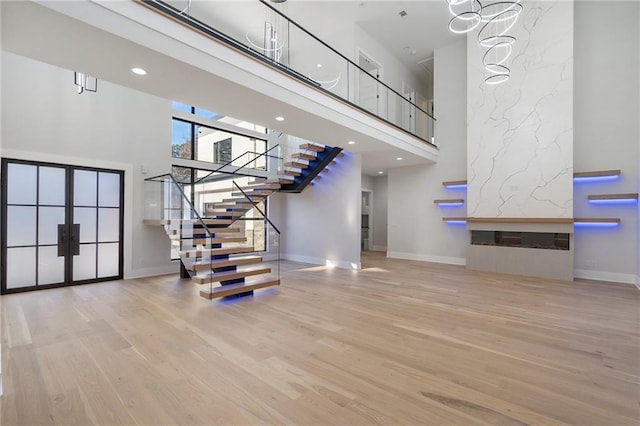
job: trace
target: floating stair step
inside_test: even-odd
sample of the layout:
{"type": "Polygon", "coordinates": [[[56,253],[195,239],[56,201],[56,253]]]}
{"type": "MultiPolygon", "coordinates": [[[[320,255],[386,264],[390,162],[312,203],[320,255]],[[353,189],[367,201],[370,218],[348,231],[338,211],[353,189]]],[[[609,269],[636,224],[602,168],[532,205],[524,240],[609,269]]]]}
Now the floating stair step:
{"type": "Polygon", "coordinates": [[[180,251],[180,257],[191,258],[197,258],[206,255],[207,257],[212,256],[227,254],[233,254],[250,253],[255,251],[254,247],[241,246],[243,247],[239,247],[216,249],[190,250],[191,251],[180,251]]]}
{"type": "Polygon", "coordinates": [[[223,209],[227,209],[235,211],[246,211],[248,207],[239,205],[232,203],[218,203],[220,204],[216,204],[215,208],[223,209]]]}
{"type": "Polygon", "coordinates": [[[292,170],[279,170],[278,173],[279,175],[294,176],[300,176],[301,174],[301,172],[292,170]]]}
{"type": "MultiPolygon", "coordinates": [[[[207,236],[209,235],[204,228],[194,228],[190,230],[181,229],[170,229],[169,234],[173,236],[177,235],[181,235],[185,238],[192,237],[196,237],[207,236]]],[[[210,234],[229,233],[239,233],[242,231],[238,228],[217,228],[210,230],[210,234]]]]}
{"type": "Polygon", "coordinates": [[[280,188],[280,184],[278,183],[267,183],[265,184],[257,184],[249,186],[243,186],[241,187],[245,192],[255,190],[269,190],[273,192],[274,191],[280,188]]]}
{"type": "Polygon", "coordinates": [[[245,256],[241,257],[237,257],[228,259],[216,260],[203,260],[189,263],[185,263],[185,268],[192,271],[196,271],[209,270],[213,268],[221,268],[231,266],[237,266],[261,263],[263,259],[261,256],[245,256]]]}
{"type": "Polygon", "coordinates": [[[322,152],[325,150],[325,146],[314,144],[307,143],[299,146],[300,150],[307,150],[317,152],[322,152]]]}
{"type": "Polygon", "coordinates": [[[233,237],[229,238],[192,238],[172,239],[172,244],[175,246],[188,246],[192,247],[196,245],[233,243],[244,242],[248,241],[246,237],[233,237]]]}
{"type": "Polygon", "coordinates": [[[296,153],[295,153],[290,157],[295,158],[297,158],[305,160],[312,161],[316,159],[317,155],[315,154],[300,152],[296,153]]]}
{"type": "MultiPolygon", "coordinates": [[[[192,220],[172,219],[164,220],[148,219],[144,219],[142,224],[149,225],[162,225],[166,226],[175,225],[185,225],[197,226],[202,224],[199,220],[192,220]]],[[[208,219],[206,218],[201,221],[206,225],[221,225],[230,224],[233,222],[228,219],[208,219]]]]}
{"type": "Polygon", "coordinates": [[[264,198],[257,198],[249,197],[252,199],[248,199],[243,197],[244,198],[231,198],[223,200],[226,203],[235,203],[236,205],[241,204],[247,204],[258,203],[264,200],[262,199],[264,198]]]}
{"type": "Polygon", "coordinates": [[[257,275],[268,274],[271,272],[271,267],[260,265],[237,271],[211,272],[200,275],[192,276],[193,281],[199,284],[208,284],[212,282],[217,282],[233,280],[257,275]]]}
{"type": "Polygon", "coordinates": [[[250,181],[245,185],[250,186],[265,184],[278,184],[278,183],[277,179],[273,178],[269,178],[271,179],[257,179],[250,181]]]}
{"type": "Polygon", "coordinates": [[[292,167],[302,169],[308,168],[309,165],[308,162],[295,161],[291,161],[284,164],[285,167],[292,167]]]}
{"type": "Polygon", "coordinates": [[[256,277],[246,279],[244,283],[228,285],[216,287],[210,290],[204,290],[200,292],[200,295],[205,298],[210,299],[229,296],[254,290],[278,285],[280,284],[280,280],[276,278],[270,278],[256,277]]]}
{"type": "Polygon", "coordinates": [[[222,217],[239,217],[243,216],[246,212],[243,210],[234,210],[230,211],[220,210],[208,210],[205,212],[207,217],[213,217],[217,218],[222,217]]]}
{"type": "MultiPolygon", "coordinates": [[[[261,190],[248,190],[250,191],[245,191],[245,194],[252,197],[267,197],[273,193],[273,191],[261,190]]],[[[237,196],[242,197],[244,196],[242,192],[232,192],[231,195],[235,197],[237,196]]]]}
{"type": "MultiPolygon", "coordinates": [[[[249,198],[262,199],[260,200],[267,198],[270,194],[271,196],[271,191],[267,194],[262,194],[254,192],[246,192],[246,193],[249,198]]],[[[230,196],[235,197],[246,198],[242,192],[232,192],[230,196]]]]}

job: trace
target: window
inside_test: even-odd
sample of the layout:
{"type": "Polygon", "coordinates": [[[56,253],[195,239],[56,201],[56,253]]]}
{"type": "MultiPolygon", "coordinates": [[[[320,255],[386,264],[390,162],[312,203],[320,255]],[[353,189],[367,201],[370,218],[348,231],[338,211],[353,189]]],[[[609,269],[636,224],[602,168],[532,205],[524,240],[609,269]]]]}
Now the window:
{"type": "Polygon", "coordinates": [[[232,138],[227,138],[227,139],[214,143],[214,156],[213,163],[226,163],[231,162],[232,158],[232,138]]]}

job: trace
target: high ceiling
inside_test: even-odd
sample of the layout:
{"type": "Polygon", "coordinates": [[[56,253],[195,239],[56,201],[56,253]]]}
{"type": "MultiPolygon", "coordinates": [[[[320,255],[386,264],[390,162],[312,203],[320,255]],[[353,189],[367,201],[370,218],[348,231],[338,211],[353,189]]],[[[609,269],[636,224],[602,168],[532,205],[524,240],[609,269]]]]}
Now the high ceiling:
{"type": "Polygon", "coordinates": [[[357,1],[305,0],[287,0],[287,13],[295,21],[312,32],[321,36],[337,23],[356,24],[382,45],[406,66],[418,74],[423,73],[428,69],[432,70],[432,60],[435,49],[449,44],[461,39],[465,35],[457,35],[448,31],[449,14],[446,0],[431,0],[395,1],[379,0],[357,1]],[[399,14],[403,11],[407,13],[404,17],[399,14]]]}
{"type": "MultiPolygon", "coordinates": [[[[24,13],[39,12],[41,21],[36,23],[34,14],[23,22],[30,23],[16,26],[12,37],[3,37],[3,48],[68,69],[94,70],[93,74],[100,78],[170,99],[188,101],[207,109],[226,112],[222,107],[218,109],[211,97],[199,92],[187,93],[181,77],[188,74],[194,83],[200,76],[203,81],[193,87],[216,88],[218,95],[232,91],[233,95],[215,97],[225,100],[229,115],[277,128],[273,122],[273,110],[290,117],[281,130],[300,136],[305,136],[299,128],[314,134],[331,133],[334,139],[344,141],[359,138],[351,129],[337,127],[325,120],[311,119],[308,115],[276,99],[270,99],[211,75],[204,75],[201,71],[182,63],[178,63],[153,51],[147,50],[123,39],[118,39],[68,19],[61,21],[58,29],[54,30],[55,13],[34,5],[31,9],[26,8],[24,13]],[[163,69],[163,73],[152,73],[145,79],[134,78],[124,64],[145,57],[152,70],[163,69]],[[78,48],[82,44],[104,46],[98,51],[90,47],[78,48]],[[104,51],[119,52],[116,56],[103,55],[104,51]],[[248,103],[241,95],[245,93],[254,100],[248,103]],[[237,109],[233,109],[232,101],[237,101],[237,109]],[[63,35],[68,36],[65,42],[60,41],[63,35]],[[30,27],[20,32],[19,27],[30,27]]],[[[398,59],[424,73],[423,66],[417,63],[432,55],[433,49],[454,40],[446,32],[447,13],[445,0],[434,2],[403,1],[399,2],[384,1],[352,2],[288,0],[287,13],[303,26],[322,37],[326,33],[357,24],[391,51],[396,51],[398,59]],[[443,16],[442,28],[429,31],[429,27],[435,28],[438,14],[443,16]],[[405,44],[417,53],[401,58],[405,44]],[[398,14],[398,8],[408,13],[403,19],[398,14]],[[421,40],[420,43],[408,44],[406,40],[421,40]],[[433,34],[433,41],[424,41],[429,34],[433,34]]],[[[369,174],[395,167],[423,163],[428,160],[374,140],[363,141],[349,150],[363,153],[363,172],[369,174]],[[397,162],[396,157],[404,157],[402,162],[397,162]]],[[[221,1],[216,4],[236,3],[250,8],[259,3],[255,0],[238,0],[233,2],[221,1]]],[[[62,2],[81,7],[82,3],[62,2]]],[[[198,6],[206,7],[207,2],[197,2],[198,6]]],[[[177,0],[173,4],[188,3],[183,0],[177,0]]]]}

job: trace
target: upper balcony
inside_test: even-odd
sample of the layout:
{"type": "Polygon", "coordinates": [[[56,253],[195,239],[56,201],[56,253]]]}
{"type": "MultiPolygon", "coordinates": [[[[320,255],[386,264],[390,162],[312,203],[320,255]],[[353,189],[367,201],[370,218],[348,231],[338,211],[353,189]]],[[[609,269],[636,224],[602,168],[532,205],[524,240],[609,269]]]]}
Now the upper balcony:
{"type": "Polygon", "coordinates": [[[355,63],[285,16],[265,1],[233,2],[201,2],[145,0],[134,2],[5,2],[2,6],[2,48],[13,52],[72,70],[78,70],[118,84],[238,117],[290,134],[333,146],[347,146],[347,141],[357,141],[349,150],[363,153],[363,164],[368,156],[393,158],[402,155],[405,165],[435,161],[439,152],[433,143],[436,130],[435,119],[413,102],[372,75],[369,70],[355,63]],[[135,77],[129,70],[134,66],[141,66],[150,72],[143,78],[135,77]],[[276,122],[275,116],[284,116],[286,121],[276,122]]]}

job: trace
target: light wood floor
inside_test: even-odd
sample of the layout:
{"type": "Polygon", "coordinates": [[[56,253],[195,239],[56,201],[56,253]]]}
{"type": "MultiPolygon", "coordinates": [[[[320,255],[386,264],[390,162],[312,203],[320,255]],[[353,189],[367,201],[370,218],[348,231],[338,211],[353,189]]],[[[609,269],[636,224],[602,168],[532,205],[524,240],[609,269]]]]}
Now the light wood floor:
{"type": "Polygon", "coordinates": [[[72,424],[232,424],[239,425],[270,424],[320,425],[403,424],[471,425],[476,424],[525,424],[638,425],[640,421],[639,396],[640,352],[639,319],[640,293],[632,286],[590,282],[565,283],[470,272],[458,267],[386,259],[370,252],[363,257],[364,270],[357,272],[283,262],[282,286],[259,293],[252,299],[225,303],[202,300],[194,283],[171,276],[98,284],[0,297],[2,305],[2,425],[72,424]]]}

